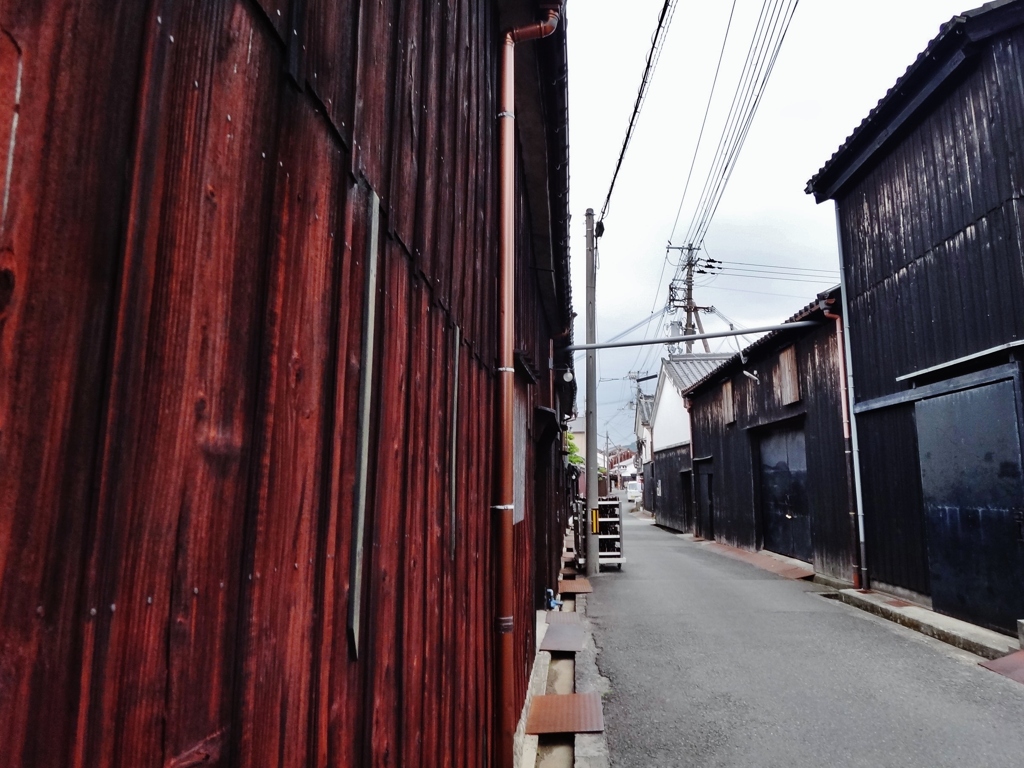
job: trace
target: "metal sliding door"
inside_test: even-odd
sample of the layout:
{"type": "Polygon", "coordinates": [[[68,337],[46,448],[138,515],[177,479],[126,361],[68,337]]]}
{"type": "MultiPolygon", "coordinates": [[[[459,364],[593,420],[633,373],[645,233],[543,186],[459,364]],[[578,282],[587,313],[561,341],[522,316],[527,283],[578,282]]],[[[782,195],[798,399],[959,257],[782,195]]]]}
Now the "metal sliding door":
{"type": "Polygon", "coordinates": [[[990,627],[1015,632],[1016,620],[1024,616],[1024,483],[1014,381],[1005,381],[920,401],[915,406],[933,605],[936,610],[990,627]]]}

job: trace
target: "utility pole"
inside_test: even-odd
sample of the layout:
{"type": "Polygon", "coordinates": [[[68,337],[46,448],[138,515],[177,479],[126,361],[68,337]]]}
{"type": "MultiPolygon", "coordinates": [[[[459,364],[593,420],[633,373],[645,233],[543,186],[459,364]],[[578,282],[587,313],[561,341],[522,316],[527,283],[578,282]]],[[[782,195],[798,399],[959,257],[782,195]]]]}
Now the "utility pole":
{"type": "MultiPolygon", "coordinates": [[[[686,319],[683,336],[689,336],[696,335],[696,330],[693,320],[695,312],[694,310],[693,287],[693,273],[695,265],[694,254],[694,247],[691,245],[687,247],[687,252],[685,264],[686,271],[685,278],[685,303],[686,319]]],[[[685,346],[687,354],[692,352],[692,342],[686,342],[685,346]]]]}
{"type": "MultiPolygon", "coordinates": [[[[670,246],[670,249],[676,249],[686,253],[678,268],[683,272],[683,286],[684,292],[681,304],[678,299],[677,289],[679,270],[676,278],[670,284],[670,302],[677,308],[683,308],[685,312],[685,321],[682,336],[696,336],[699,330],[703,336],[704,330],[698,312],[707,308],[696,306],[693,295],[694,283],[694,271],[699,265],[699,260],[695,254],[700,250],[699,246],[689,245],[676,247],[670,246]]],[[[692,353],[693,341],[685,341],[685,353],[692,353]]],[[[710,347],[706,339],[702,339],[705,352],[710,353],[710,347]]]]}
{"type": "Polygon", "coordinates": [[[606,482],[608,490],[611,491],[611,473],[610,471],[612,467],[610,452],[610,439],[609,434],[606,430],[606,450],[605,455],[606,477],[606,482]]]}
{"type": "MultiPolygon", "coordinates": [[[[597,423],[596,415],[597,397],[596,350],[588,348],[586,356],[586,370],[587,374],[585,411],[586,429],[586,526],[585,534],[586,552],[586,576],[593,576],[599,573],[599,540],[597,536],[598,500],[597,423]]],[[[594,209],[588,208],[586,212],[586,335],[588,344],[596,344],[596,265],[594,219],[594,209]]]]}

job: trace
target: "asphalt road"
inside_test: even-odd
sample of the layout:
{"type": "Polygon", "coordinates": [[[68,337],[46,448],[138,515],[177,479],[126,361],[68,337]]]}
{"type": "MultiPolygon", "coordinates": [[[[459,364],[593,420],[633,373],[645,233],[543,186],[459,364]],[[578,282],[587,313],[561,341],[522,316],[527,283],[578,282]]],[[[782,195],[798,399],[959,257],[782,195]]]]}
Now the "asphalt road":
{"type": "Polygon", "coordinates": [[[586,608],[594,627],[600,672],[610,679],[611,691],[603,703],[612,765],[618,768],[673,766],[866,766],[979,767],[1024,766],[1024,686],[977,666],[979,658],[820,595],[821,588],[805,582],[790,581],[714,553],[695,543],[628,515],[623,544],[628,561],[621,572],[606,572],[597,577],[586,608]]]}

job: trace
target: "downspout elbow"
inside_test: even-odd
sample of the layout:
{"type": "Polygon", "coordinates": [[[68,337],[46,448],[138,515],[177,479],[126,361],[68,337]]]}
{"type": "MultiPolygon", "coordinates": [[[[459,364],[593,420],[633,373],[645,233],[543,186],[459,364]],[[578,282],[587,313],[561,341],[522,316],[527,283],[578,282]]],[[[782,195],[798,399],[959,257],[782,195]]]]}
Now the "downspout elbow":
{"type": "Polygon", "coordinates": [[[549,36],[556,30],[560,16],[560,5],[549,7],[543,20],[508,30],[505,36],[505,44],[509,45],[542,38],[549,36]]]}

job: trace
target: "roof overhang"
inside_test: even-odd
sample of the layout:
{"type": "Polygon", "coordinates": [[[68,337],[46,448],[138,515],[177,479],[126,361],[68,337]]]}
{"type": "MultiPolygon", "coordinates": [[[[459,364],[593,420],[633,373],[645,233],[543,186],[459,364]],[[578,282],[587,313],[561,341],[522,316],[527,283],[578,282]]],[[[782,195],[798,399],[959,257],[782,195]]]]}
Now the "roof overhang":
{"type": "Polygon", "coordinates": [[[839,198],[850,185],[863,177],[892,146],[907,134],[947,91],[947,87],[968,73],[987,39],[1024,24],[1024,0],[998,0],[954,17],[940,28],[940,32],[814,177],[808,181],[805,192],[814,195],[816,202],[839,198]]]}

